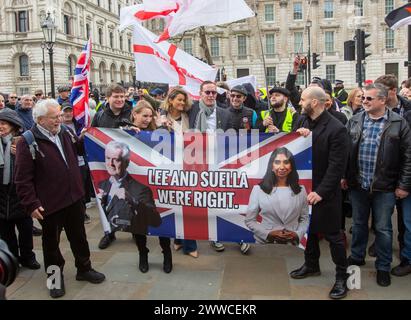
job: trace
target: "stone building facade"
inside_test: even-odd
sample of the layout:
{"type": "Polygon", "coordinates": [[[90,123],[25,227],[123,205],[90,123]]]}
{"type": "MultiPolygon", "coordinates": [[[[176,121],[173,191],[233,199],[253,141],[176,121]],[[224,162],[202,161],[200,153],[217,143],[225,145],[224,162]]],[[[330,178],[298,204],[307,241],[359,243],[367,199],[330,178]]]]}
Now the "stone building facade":
{"type": "MultiPolygon", "coordinates": [[[[291,67],[295,54],[306,55],[308,50],[319,54],[320,67],[312,72],[312,76],[326,77],[332,81],[342,79],[349,88],[356,86],[355,61],[344,61],[344,41],[352,40],[357,27],[371,34],[366,40],[371,44],[367,50],[372,53],[363,65],[366,79],[374,79],[383,73],[395,73],[400,79],[406,79],[408,70],[404,66],[408,53],[406,26],[392,32],[383,21],[388,12],[405,4],[407,0],[275,0],[246,0],[250,7],[257,12],[257,17],[223,26],[207,27],[207,38],[213,62],[229,79],[250,74],[256,75],[260,86],[264,85],[265,72],[269,85],[284,81],[291,67]],[[262,50],[265,58],[266,69],[263,64],[262,50]],[[307,27],[307,20],[311,20],[311,27],[307,27]]],[[[93,85],[101,89],[113,82],[131,82],[133,74],[132,31],[128,29],[120,33],[118,29],[120,8],[138,2],[130,0],[2,0],[0,6],[0,93],[15,91],[19,94],[31,92],[36,88],[43,88],[43,55],[41,46],[43,36],[40,24],[49,9],[53,13],[58,27],[57,42],[54,48],[55,86],[70,83],[76,60],[89,34],[93,40],[91,78],[93,85]]],[[[178,46],[197,57],[203,57],[198,31],[193,31],[172,39],[178,46]]],[[[158,34],[165,24],[158,19],[144,24],[158,34]]],[[[49,60],[46,49],[44,58],[47,91],[50,91],[49,60]]],[[[303,74],[298,77],[298,83],[303,84],[303,74]]]]}

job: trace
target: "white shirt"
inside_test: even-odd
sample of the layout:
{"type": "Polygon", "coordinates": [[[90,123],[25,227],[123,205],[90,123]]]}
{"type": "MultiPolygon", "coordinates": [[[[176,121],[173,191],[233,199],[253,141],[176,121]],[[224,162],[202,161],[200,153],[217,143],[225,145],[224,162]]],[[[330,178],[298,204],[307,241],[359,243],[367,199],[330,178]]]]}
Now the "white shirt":
{"type": "Polygon", "coordinates": [[[54,135],[49,131],[41,126],[42,125],[37,124],[37,126],[40,132],[48,138],[52,142],[57,146],[60,152],[62,157],[66,164],[67,164],[66,158],[64,152],[62,145],[62,144],[58,135],[58,134],[60,131],[56,134],[54,135]]]}
{"type": "Polygon", "coordinates": [[[217,120],[216,113],[216,108],[214,108],[214,110],[212,114],[208,117],[207,118],[207,129],[211,131],[215,131],[216,129],[217,120]]]}

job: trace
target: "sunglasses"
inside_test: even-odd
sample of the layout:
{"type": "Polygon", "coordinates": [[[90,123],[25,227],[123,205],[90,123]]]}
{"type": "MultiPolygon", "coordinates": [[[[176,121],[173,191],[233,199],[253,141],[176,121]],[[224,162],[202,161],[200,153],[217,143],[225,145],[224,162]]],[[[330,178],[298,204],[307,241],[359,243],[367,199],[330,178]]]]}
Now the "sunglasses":
{"type": "Polygon", "coordinates": [[[217,91],[210,91],[208,90],[203,92],[207,95],[217,95],[217,91]]]}
{"type": "Polygon", "coordinates": [[[230,94],[231,99],[232,98],[237,98],[239,99],[244,96],[240,94],[230,94]]]}
{"type": "Polygon", "coordinates": [[[372,97],[368,96],[367,97],[363,96],[361,98],[362,101],[368,100],[366,101],[370,101],[369,102],[374,100],[375,98],[376,100],[376,97],[372,97]]]}
{"type": "Polygon", "coordinates": [[[8,98],[13,99],[17,99],[17,97],[15,96],[11,96],[8,98]]]}
{"type": "Polygon", "coordinates": [[[35,94],[35,96],[42,96],[42,94],[35,94]]]}

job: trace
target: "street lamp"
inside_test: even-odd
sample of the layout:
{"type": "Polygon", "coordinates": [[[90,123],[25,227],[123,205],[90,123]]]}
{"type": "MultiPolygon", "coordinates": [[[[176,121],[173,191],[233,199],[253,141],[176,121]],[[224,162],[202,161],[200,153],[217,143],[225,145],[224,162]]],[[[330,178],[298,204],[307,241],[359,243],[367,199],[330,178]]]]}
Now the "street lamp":
{"type": "Polygon", "coordinates": [[[44,49],[45,51],[46,46],[44,42],[41,43],[42,53],[42,66],[43,76],[44,92],[45,96],[47,96],[46,79],[46,75],[45,66],[46,68],[45,61],[45,54],[44,49]]]}
{"type": "Polygon", "coordinates": [[[55,98],[54,72],[53,55],[53,47],[55,43],[56,39],[57,28],[55,24],[54,20],[51,16],[50,11],[49,13],[48,11],[47,16],[45,19],[41,24],[41,26],[43,33],[45,41],[45,45],[47,49],[49,54],[50,64],[50,73],[51,87],[52,97],[55,98]]]}
{"type": "Polygon", "coordinates": [[[311,42],[310,29],[312,26],[312,22],[311,20],[307,20],[306,25],[308,36],[308,79],[307,83],[311,81],[311,42]]]}

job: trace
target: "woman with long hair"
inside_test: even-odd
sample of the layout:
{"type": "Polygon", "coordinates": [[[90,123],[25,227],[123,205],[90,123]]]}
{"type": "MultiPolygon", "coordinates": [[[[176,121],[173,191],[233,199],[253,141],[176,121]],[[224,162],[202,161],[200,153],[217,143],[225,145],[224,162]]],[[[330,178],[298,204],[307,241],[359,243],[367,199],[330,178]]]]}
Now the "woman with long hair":
{"type": "Polygon", "coordinates": [[[341,107],[341,112],[345,114],[348,120],[352,118],[352,116],[362,111],[363,109],[362,104],[363,90],[360,88],[356,88],[352,90],[351,90],[348,96],[347,101],[347,105],[342,108],[341,107]]]}
{"type": "MultiPolygon", "coordinates": [[[[162,125],[171,131],[181,133],[181,134],[189,130],[189,118],[188,113],[191,109],[192,103],[186,91],[179,87],[176,87],[170,90],[161,107],[162,111],[162,125]]],[[[177,251],[183,248],[183,253],[189,255],[194,258],[198,258],[197,243],[195,240],[183,239],[175,239],[174,244],[174,249],[177,251]]]]}
{"type": "Polygon", "coordinates": [[[290,243],[297,245],[307,231],[309,223],[309,210],[307,200],[307,194],[305,188],[299,184],[299,176],[296,168],[293,154],[286,147],[280,147],[273,151],[268,162],[266,173],[261,182],[253,188],[251,193],[245,221],[248,228],[253,232],[257,243],[290,243]],[[257,222],[257,215],[262,216],[262,222],[257,222]]]}
{"type": "Polygon", "coordinates": [[[156,119],[157,115],[154,109],[149,102],[144,100],[140,100],[132,111],[131,116],[131,120],[135,127],[143,131],[151,131],[156,130],[157,126],[156,123],[156,119]]]}

